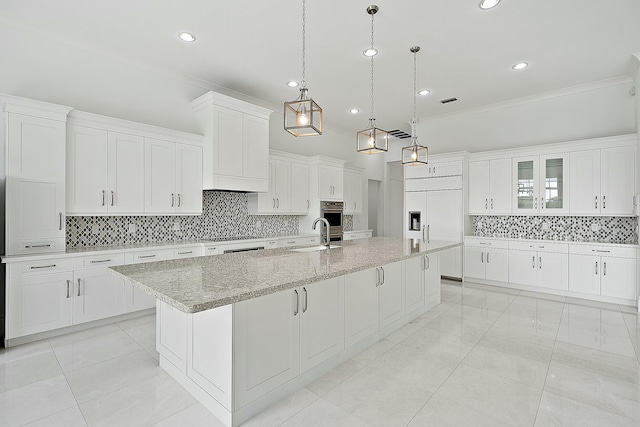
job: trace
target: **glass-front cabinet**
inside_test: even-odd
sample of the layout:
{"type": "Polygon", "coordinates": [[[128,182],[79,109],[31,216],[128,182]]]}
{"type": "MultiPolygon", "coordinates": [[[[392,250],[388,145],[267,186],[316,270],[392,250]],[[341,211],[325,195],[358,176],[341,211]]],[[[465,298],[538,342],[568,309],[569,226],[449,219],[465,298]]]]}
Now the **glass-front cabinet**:
{"type": "Polygon", "coordinates": [[[513,158],[513,167],[515,195],[513,205],[513,214],[556,214],[569,212],[568,183],[568,153],[513,158]]]}

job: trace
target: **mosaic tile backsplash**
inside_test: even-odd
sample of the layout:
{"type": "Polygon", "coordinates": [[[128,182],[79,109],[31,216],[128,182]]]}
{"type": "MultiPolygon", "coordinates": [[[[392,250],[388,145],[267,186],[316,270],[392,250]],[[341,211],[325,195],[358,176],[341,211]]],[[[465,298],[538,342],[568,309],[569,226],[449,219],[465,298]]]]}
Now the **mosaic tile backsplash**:
{"type": "Polygon", "coordinates": [[[474,235],[516,238],[580,241],[628,244],[638,244],[636,229],[638,225],[638,217],[578,216],[472,216],[474,235]]]}
{"type": "Polygon", "coordinates": [[[203,214],[198,216],[70,216],[66,218],[66,245],[68,249],[83,247],[152,243],[206,239],[298,235],[299,223],[299,216],[271,215],[249,215],[247,205],[247,193],[212,191],[203,191],[203,214]],[[174,230],[174,223],[179,223],[179,230],[174,230]],[[129,232],[131,224],[135,225],[135,231],[129,232]]]}

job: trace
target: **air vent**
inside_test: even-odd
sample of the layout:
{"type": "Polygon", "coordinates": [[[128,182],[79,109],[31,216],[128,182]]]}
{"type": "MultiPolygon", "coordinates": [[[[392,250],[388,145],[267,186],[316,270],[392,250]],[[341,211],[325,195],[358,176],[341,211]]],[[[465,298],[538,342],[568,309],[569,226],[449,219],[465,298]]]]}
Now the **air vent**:
{"type": "Polygon", "coordinates": [[[457,98],[453,97],[449,98],[445,99],[439,101],[443,104],[444,104],[452,102],[457,101],[457,98]]]}
{"type": "Polygon", "coordinates": [[[409,138],[412,136],[411,135],[402,130],[396,129],[394,130],[392,130],[388,131],[388,134],[399,139],[404,139],[409,138]]]}

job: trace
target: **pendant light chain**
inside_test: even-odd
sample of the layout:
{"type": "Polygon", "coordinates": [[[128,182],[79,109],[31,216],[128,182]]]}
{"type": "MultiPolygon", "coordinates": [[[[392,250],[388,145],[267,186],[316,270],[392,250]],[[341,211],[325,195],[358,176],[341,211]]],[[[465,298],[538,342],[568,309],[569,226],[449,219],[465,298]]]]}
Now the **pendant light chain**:
{"type": "MultiPolygon", "coordinates": [[[[371,58],[371,109],[370,120],[375,120],[374,111],[374,58],[374,54],[371,58]]],[[[371,17],[371,49],[374,50],[374,15],[372,12],[371,17]]]]}
{"type": "Polygon", "coordinates": [[[305,70],[306,66],[305,55],[306,51],[305,47],[306,25],[306,5],[305,0],[302,0],[302,76],[301,87],[306,89],[305,70]]]}
{"type": "Polygon", "coordinates": [[[413,95],[413,110],[412,133],[412,143],[417,145],[417,136],[416,127],[417,119],[416,96],[417,86],[416,82],[417,78],[417,60],[416,58],[417,50],[414,49],[413,53],[414,59],[414,64],[413,95]]]}

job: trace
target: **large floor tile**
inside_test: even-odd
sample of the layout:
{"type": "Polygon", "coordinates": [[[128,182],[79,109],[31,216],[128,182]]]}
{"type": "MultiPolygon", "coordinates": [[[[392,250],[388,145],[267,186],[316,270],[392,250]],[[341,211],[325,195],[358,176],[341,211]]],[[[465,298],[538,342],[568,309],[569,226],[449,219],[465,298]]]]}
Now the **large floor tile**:
{"type": "Polygon", "coordinates": [[[528,319],[535,318],[541,318],[552,322],[559,323],[561,319],[565,305],[563,302],[553,301],[537,298],[533,298],[520,295],[514,299],[505,312],[513,316],[522,316],[528,319]]]}
{"type": "Polygon", "coordinates": [[[28,424],[24,427],[86,427],[87,425],[81,412],[78,406],[73,406],[73,407],[28,424]]]}
{"type": "Polygon", "coordinates": [[[640,387],[634,383],[620,380],[603,374],[585,370],[552,361],[550,365],[544,390],[549,392],[629,418],[635,419],[640,422],[640,387]]]}
{"type": "Polygon", "coordinates": [[[505,310],[516,296],[506,294],[487,291],[476,291],[476,292],[463,298],[460,304],[482,308],[494,311],[499,311],[501,312],[505,310]]]}
{"type": "Polygon", "coordinates": [[[50,350],[39,354],[13,360],[9,362],[0,363],[0,393],[9,390],[50,378],[61,375],[62,371],[58,362],[53,352],[50,350]]]}
{"type": "Polygon", "coordinates": [[[8,391],[0,394],[0,425],[4,427],[17,426],[29,423],[59,412],[77,405],[72,393],[64,376],[62,375],[51,378],[8,391]]]}
{"type": "Polygon", "coordinates": [[[143,347],[149,347],[155,345],[156,339],[155,315],[150,315],[118,322],[117,325],[139,344],[143,347]]]}
{"type": "Polygon", "coordinates": [[[195,404],[196,400],[164,372],[159,372],[158,375],[147,379],[81,404],[80,408],[89,426],[141,426],[150,425],[166,418],[195,404]]]}
{"type": "Polygon", "coordinates": [[[636,357],[634,346],[628,333],[626,337],[620,333],[615,335],[607,332],[609,331],[596,328],[590,329],[585,329],[579,326],[581,324],[567,324],[563,322],[560,324],[557,336],[558,341],[581,346],[600,350],[608,353],[630,357],[636,357]]]}
{"type": "Polygon", "coordinates": [[[506,311],[500,317],[492,326],[492,330],[510,336],[526,338],[532,340],[538,339],[542,342],[550,341],[553,342],[557,336],[560,323],[544,317],[530,318],[518,315],[514,315],[506,311]]]}
{"type": "Polygon", "coordinates": [[[435,396],[451,400],[461,405],[469,407],[487,415],[495,416],[505,422],[520,426],[533,425],[538,407],[542,391],[511,380],[496,376],[477,369],[466,366],[459,366],[438,391],[435,396]]]}
{"type": "Polygon", "coordinates": [[[322,398],[320,398],[290,418],[280,426],[285,427],[368,427],[368,424],[343,410],[337,406],[322,398]]]}
{"type": "Polygon", "coordinates": [[[444,313],[443,315],[452,316],[485,326],[490,326],[500,317],[503,312],[502,310],[497,311],[484,308],[461,304],[456,304],[444,313]]]}
{"type": "Polygon", "coordinates": [[[396,343],[387,339],[383,339],[367,348],[351,359],[363,365],[367,365],[392,348],[397,345],[396,343]]]}
{"type": "Polygon", "coordinates": [[[244,427],[274,427],[279,426],[285,421],[293,416],[317,400],[319,396],[305,388],[297,391],[286,398],[273,405],[241,425],[244,427]]]}
{"type": "Polygon", "coordinates": [[[538,292],[530,291],[526,291],[524,290],[520,292],[519,296],[525,297],[529,297],[538,299],[552,301],[565,303],[567,297],[563,296],[550,294],[538,292]]]}
{"type": "Polygon", "coordinates": [[[0,364],[28,358],[34,356],[36,356],[51,352],[52,350],[51,346],[48,340],[41,340],[35,342],[24,344],[18,346],[7,348],[0,348],[0,364]]]}
{"type": "Polygon", "coordinates": [[[153,425],[153,427],[224,427],[224,424],[211,414],[205,407],[200,404],[196,404],[173,415],[153,425]]]}
{"type": "Polygon", "coordinates": [[[399,344],[419,350],[425,354],[447,358],[458,363],[466,356],[482,337],[482,333],[468,330],[460,335],[451,334],[444,334],[436,330],[430,329],[425,326],[405,339],[399,344]]]}
{"type": "Polygon", "coordinates": [[[614,311],[620,311],[620,306],[617,304],[589,300],[580,298],[570,297],[566,297],[565,301],[567,304],[579,306],[589,307],[602,309],[614,311]]]}
{"type": "Polygon", "coordinates": [[[324,395],[353,375],[360,371],[364,366],[364,365],[353,360],[349,359],[325,374],[313,382],[306,386],[307,389],[320,396],[324,395]]]}
{"type": "Polygon", "coordinates": [[[598,408],[591,405],[586,404],[551,393],[545,391],[543,393],[536,420],[535,427],[601,427],[605,426],[618,427],[637,427],[638,422],[598,408]]]}
{"type": "Polygon", "coordinates": [[[116,391],[157,375],[160,370],[156,361],[145,350],[140,350],[133,353],[118,357],[83,368],[68,372],[66,376],[70,386],[79,404],[116,391]]]}
{"type": "Polygon", "coordinates": [[[50,342],[62,368],[66,372],[90,366],[97,363],[140,350],[142,347],[123,331],[115,325],[108,325],[112,327],[95,328],[95,331],[84,331],[77,333],[51,339],[50,342]]]}
{"type": "Polygon", "coordinates": [[[419,387],[411,385],[369,367],[365,368],[326,394],[324,398],[345,411],[373,426],[382,426],[386,427],[405,426],[421,408],[431,395],[431,393],[419,387]]]}
{"type": "Polygon", "coordinates": [[[508,427],[510,425],[490,415],[484,414],[468,407],[456,403],[450,400],[433,396],[411,421],[407,427],[460,427],[464,426],[485,427],[508,427]]]}
{"type": "Polygon", "coordinates": [[[451,314],[449,311],[439,316],[428,323],[425,326],[430,329],[436,330],[442,333],[453,333],[460,334],[465,330],[469,330],[481,334],[485,333],[491,326],[492,322],[487,322],[468,316],[461,317],[455,314],[451,314]]]}

